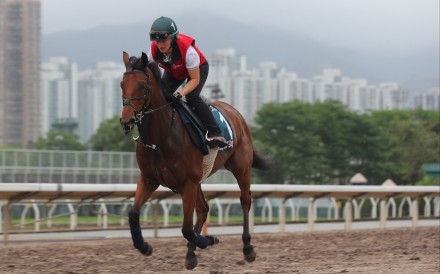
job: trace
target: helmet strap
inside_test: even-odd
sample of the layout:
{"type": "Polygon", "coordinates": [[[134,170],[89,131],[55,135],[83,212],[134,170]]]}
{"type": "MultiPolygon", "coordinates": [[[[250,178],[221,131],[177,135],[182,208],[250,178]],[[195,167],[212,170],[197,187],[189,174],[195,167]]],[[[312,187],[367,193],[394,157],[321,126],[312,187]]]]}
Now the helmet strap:
{"type": "Polygon", "coordinates": [[[177,30],[168,36],[173,37],[178,34],[179,31],[177,30]]]}

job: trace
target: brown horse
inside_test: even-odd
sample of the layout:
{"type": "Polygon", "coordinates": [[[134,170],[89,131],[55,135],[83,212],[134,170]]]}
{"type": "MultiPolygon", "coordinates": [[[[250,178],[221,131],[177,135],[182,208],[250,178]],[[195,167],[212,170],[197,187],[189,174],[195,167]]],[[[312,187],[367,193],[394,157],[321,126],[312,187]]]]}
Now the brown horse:
{"type": "Polygon", "coordinates": [[[137,182],[137,187],[133,206],[129,214],[129,223],[134,247],[147,256],[152,254],[152,247],[144,241],[139,222],[139,215],[141,208],[160,184],[167,187],[181,195],[184,215],[182,227],[182,233],[187,242],[188,251],[186,255],[185,265],[187,269],[192,269],[197,266],[197,259],[194,252],[197,246],[203,249],[219,241],[214,236],[200,236],[203,224],[206,220],[209,208],[201,188],[202,181],[223,166],[233,173],[238,182],[241,193],[240,200],[243,213],[243,229],[242,240],[244,245],[243,251],[246,261],[251,262],[255,260],[256,254],[252,245],[249,230],[249,212],[251,205],[251,195],[250,191],[251,179],[251,168],[266,169],[268,165],[268,161],[257,155],[253,148],[250,131],[245,121],[238,111],[231,106],[223,102],[217,101],[212,104],[228,119],[233,131],[233,148],[229,150],[218,152],[218,148],[210,149],[210,153],[204,157],[202,152],[193,142],[176,111],[173,107],[173,103],[169,103],[159,85],[159,81],[147,65],[148,61],[146,54],[142,52],[142,57],[131,57],[124,51],[123,58],[126,69],[121,82],[123,105],[121,123],[126,133],[130,132],[136,124],[140,134],[136,147],[136,158],[141,172],[137,182]],[[211,165],[212,169],[204,169],[204,158],[211,156],[215,156],[211,165]],[[193,227],[193,215],[195,209],[197,217],[196,222],[193,227]]]}

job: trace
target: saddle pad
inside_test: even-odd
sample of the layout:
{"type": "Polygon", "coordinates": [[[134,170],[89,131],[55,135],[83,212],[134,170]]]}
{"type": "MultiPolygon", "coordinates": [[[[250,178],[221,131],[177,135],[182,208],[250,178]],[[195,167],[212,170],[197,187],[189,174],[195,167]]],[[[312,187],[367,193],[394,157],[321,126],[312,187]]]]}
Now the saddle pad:
{"type": "Polygon", "coordinates": [[[231,127],[229,123],[222,113],[216,108],[212,105],[210,105],[210,108],[213,115],[217,123],[221,130],[223,136],[226,140],[228,144],[228,145],[224,147],[219,149],[221,151],[228,150],[233,148],[233,132],[231,127]]]}
{"type": "MultiPolygon", "coordinates": [[[[205,138],[205,132],[200,127],[195,120],[197,119],[192,112],[191,114],[189,108],[180,107],[176,108],[195,145],[199,147],[203,152],[206,156],[209,152],[207,144],[205,138]]],[[[233,148],[233,133],[232,129],[227,120],[221,112],[216,108],[212,105],[209,105],[214,118],[221,129],[222,135],[227,141],[228,145],[224,147],[219,149],[219,151],[223,151],[228,150],[233,148]]]]}

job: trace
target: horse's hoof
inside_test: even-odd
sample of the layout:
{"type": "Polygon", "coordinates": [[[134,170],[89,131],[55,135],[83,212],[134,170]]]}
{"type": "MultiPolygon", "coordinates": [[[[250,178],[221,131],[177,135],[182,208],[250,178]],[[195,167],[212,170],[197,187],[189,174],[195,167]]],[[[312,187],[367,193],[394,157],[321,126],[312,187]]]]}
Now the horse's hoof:
{"type": "Polygon", "coordinates": [[[247,262],[251,262],[255,261],[256,257],[256,253],[252,245],[243,248],[243,251],[245,259],[247,262]]]}
{"type": "Polygon", "coordinates": [[[142,254],[146,256],[150,256],[152,254],[153,250],[152,246],[147,243],[144,242],[144,244],[139,250],[142,254]]]}
{"type": "Polygon", "coordinates": [[[212,245],[217,244],[219,243],[219,239],[215,236],[211,235],[206,235],[205,237],[208,241],[208,245],[212,245]]]}
{"type": "Polygon", "coordinates": [[[192,254],[188,253],[187,253],[185,261],[185,267],[187,270],[191,270],[195,268],[198,264],[198,261],[196,256],[193,252],[192,254]]]}

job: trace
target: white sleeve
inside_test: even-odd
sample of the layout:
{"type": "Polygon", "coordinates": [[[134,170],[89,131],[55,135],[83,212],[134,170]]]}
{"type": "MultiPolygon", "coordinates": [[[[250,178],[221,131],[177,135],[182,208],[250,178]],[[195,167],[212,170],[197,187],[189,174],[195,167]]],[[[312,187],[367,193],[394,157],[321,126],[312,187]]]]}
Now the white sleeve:
{"type": "Polygon", "coordinates": [[[200,58],[198,54],[193,46],[189,46],[189,47],[186,54],[186,68],[189,70],[195,69],[199,67],[200,63],[200,58]]]}

